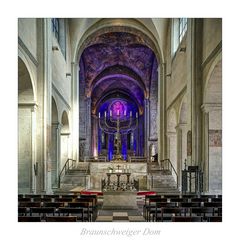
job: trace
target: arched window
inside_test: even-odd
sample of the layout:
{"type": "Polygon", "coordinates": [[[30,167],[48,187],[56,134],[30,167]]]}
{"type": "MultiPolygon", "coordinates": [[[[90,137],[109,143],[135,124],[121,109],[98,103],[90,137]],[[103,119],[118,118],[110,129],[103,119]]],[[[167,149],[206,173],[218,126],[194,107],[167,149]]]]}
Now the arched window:
{"type": "Polygon", "coordinates": [[[52,18],[52,30],[55,36],[59,43],[59,19],[57,18],[52,18]]]}
{"type": "Polygon", "coordinates": [[[59,45],[62,53],[65,59],[66,57],[66,31],[65,20],[63,19],[56,18],[52,18],[52,30],[54,34],[55,38],[56,38],[59,45]]]}
{"type": "Polygon", "coordinates": [[[172,56],[174,56],[183,38],[184,37],[187,30],[187,18],[177,18],[172,20],[172,25],[171,42],[171,48],[172,56]]]}

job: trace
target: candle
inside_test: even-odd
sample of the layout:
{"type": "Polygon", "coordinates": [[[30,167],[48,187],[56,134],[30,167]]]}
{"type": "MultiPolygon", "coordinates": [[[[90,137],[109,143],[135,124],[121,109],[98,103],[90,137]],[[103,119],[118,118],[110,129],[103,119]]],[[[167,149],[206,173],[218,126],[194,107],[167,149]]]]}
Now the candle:
{"type": "Polygon", "coordinates": [[[100,118],[100,111],[98,117],[100,118]]]}
{"type": "Polygon", "coordinates": [[[106,117],[107,114],[105,110],[104,115],[106,119],[106,117]]]}
{"type": "Polygon", "coordinates": [[[117,115],[119,115],[119,110],[117,110],[117,115]]]}
{"type": "Polygon", "coordinates": [[[132,117],[132,111],[130,111],[130,117],[132,117]]]}
{"type": "Polygon", "coordinates": [[[126,116],[126,110],[124,110],[124,116],[126,116]]]}
{"type": "Polygon", "coordinates": [[[110,109],[110,116],[112,116],[112,111],[110,109]]]}
{"type": "Polygon", "coordinates": [[[136,118],[138,118],[138,113],[136,111],[136,118]]]}

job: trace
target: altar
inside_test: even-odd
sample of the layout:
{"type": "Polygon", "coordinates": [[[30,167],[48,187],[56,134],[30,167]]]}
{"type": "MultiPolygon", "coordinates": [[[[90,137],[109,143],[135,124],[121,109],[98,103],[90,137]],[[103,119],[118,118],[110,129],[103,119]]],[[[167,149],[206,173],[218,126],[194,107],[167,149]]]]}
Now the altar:
{"type": "MultiPolygon", "coordinates": [[[[119,189],[121,182],[125,183],[123,184],[128,184],[134,181],[134,180],[139,182],[139,186],[140,190],[144,190],[147,189],[147,163],[138,162],[132,163],[127,163],[124,161],[120,163],[106,162],[90,162],[89,164],[90,180],[90,188],[102,191],[102,181],[104,180],[105,181],[107,185],[112,183],[114,181],[117,188],[115,190],[119,189]]],[[[128,191],[133,191],[129,187],[128,191]]]]}
{"type": "Polygon", "coordinates": [[[137,209],[137,203],[136,199],[137,195],[137,192],[127,191],[123,192],[119,192],[117,191],[115,192],[104,192],[103,195],[103,209],[112,209],[114,208],[115,210],[120,209],[124,209],[128,208],[133,209],[137,209]]]}

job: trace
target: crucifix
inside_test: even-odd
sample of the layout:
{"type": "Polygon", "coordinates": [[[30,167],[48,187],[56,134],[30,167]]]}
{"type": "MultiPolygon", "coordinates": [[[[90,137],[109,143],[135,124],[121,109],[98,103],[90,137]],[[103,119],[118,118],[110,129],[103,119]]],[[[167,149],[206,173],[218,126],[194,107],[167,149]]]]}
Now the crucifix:
{"type": "Polygon", "coordinates": [[[117,165],[118,171],[119,172],[120,165],[117,165]]]}

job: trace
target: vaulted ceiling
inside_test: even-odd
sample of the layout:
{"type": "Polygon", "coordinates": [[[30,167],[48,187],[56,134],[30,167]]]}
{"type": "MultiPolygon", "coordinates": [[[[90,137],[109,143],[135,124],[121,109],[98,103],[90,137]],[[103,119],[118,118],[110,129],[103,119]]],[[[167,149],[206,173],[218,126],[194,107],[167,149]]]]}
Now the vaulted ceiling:
{"type": "Polygon", "coordinates": [[[132,96],[138,105],[142,105],[143,103],[144,97],[148,96],[151,82],[151,78],[153,70],[153,65],[155,58],[155,54],[150,48],[146,46],[144,39],[136,35],[124,32],[111,32],[100,35],[92,40],[89,45],[84,51],[81,57],[81,60],[83,64],[85,83],[85,94],[92,97],[92,102],[93,106],[97,104],[100,98],[104,97],[109,92],[115,92],[123,91],[132,96]]]}

